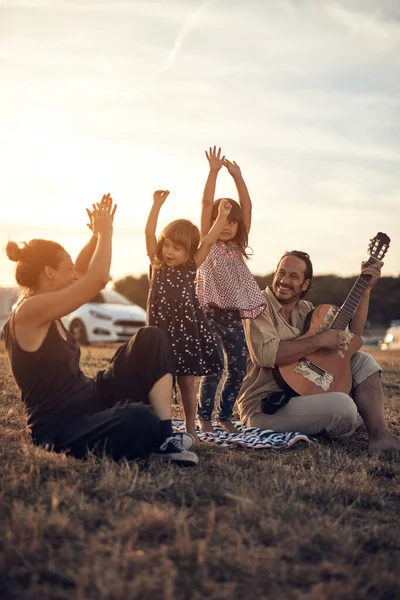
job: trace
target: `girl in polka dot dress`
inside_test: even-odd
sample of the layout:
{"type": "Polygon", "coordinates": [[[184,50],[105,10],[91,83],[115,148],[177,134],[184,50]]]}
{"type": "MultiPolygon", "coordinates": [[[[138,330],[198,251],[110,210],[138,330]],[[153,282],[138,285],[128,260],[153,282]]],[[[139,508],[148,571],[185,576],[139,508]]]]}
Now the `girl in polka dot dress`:
{"type": "Polygon", "coordinates": [[[147,308],[147,324],[162,328],[169,334],[173,351],[175,372],[181,394],[184,411],[186,429],[197,440],[195,429],[196,407],[195,377],[221,371],[221,359],[210,326],[200,305],[195,291],[195,278],[197,269],[206,258],[212,246],[217,240],[226,224],[228,216],[232,208],[229,202],[221,202],[214,223],[200,245],[200,233],[197,227],[188,220],[180,219],[168,224],[156,240],[156,230],[159,212],[169,194],[168,190],[159,190],[153,194],[153,204],[147,222],[145,231],[147,252],[151,262],[151,277],[147,308]]]}
{"type": "MultiPolygon", "coordinates": [[[[238,164],[221,157],[221,148],[217,151],[215,146],[206,153],[210,168],[202,200],[201,237],[205,239],[214,225],[220,205],[228,201],[232,207],[226,223],[198,272],[197,294],[214,333],[222,360],[225,354],[227,362],[227,375],[221,391],[217,418],[218,424],[231,433],[237,433],[231,419],[234,405],[246,372],[247,350],[242,319],[254,319],[263,311],[265,304],[259,286],[251,274],[245,261],[248,257],[246,252],[251,222],[252,203],[238,164]],[[238,192],[239,204],[233,200],[224,198],[214,202],[217,174],[224,165],[234,180],[238,192]]],[[[222,368],[219,372],[202,377],[198,410],[201,431],[213,432],[211,420],[217,388],[224,372],[222,368]]]]}

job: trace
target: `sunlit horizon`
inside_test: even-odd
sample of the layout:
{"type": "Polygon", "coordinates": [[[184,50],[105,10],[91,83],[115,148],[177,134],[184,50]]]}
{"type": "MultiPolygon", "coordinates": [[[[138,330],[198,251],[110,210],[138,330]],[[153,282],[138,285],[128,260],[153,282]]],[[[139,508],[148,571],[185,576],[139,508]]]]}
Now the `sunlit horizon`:
{"type": "MultiPolygon", "coordinates": [[[[316,274],[354,275],[367,255],[368,240],[381,230],[392,238],[382,275],[398,276],[400,272],[400,117],[399,79],[400,7],[388,0],[377,6],[370,0],[355,4],[349,1],[252,3],[176,0],[171,3],[127,1],[94,3],[82,0],[0,0],[0,157],[1,163],[0,286],[15,286],[15,266],[3,252],[8,239],[19,242],[38,237],[59,241],[74,258],[89,237],[85,209],[109,191],[118,205],[115,222],[112,279],[148,272],[143,230],[155,188],[172,191],[161,213],[159,229],[175,218],[189,218],[199,226],[201,196],[208,170],[204,152],[211,144],[221,145],[226,155],[241,167],[253,201],[253,224],[249,242],[254,254],[248,265],[254,274],[264,275],[273,271],[281,254],[288,249],[301,249],[310,253],[316,274]]],[[[216,195],[237,198],[234,184],[225,169],[219,176],[216,195]]]]}

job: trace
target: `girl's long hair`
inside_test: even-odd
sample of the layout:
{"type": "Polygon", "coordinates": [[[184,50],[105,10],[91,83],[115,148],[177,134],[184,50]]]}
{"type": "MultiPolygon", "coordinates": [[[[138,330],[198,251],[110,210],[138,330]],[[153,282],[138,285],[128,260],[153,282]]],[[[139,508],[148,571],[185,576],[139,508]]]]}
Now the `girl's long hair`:
{"type": "Polygon", "coordinates": [[[232,207],[231,211],[228,217],[228,221],[233,222],[237,222],[238,226],[236,234],[232,241],[236,243],[245,258],[249,259],[249,254],[247,251],[248,247],[248,233],[245,227],[242,210],[239,203],[230,198],[220,198],[214,202],[212,214],[211,218],[213,223],[215,221],[218,215],[218,211],[219,205],[222,200],[229,200],[232,207]]]}
{"type": "Polygon", "coordinates": [[[165,262],[162,255],[162,250],[166,237],[175,244],[182,246],[186,250],[187,258],[185,264],[189,264],[194,258],[199,246],[200,240],[200,234],[199,230],[191,221],[184,219],[178,219],[167,225],[161,233],[157,242],[157,248],[155,256],[155,268],[158,269],[165,266],[165,262]]]}

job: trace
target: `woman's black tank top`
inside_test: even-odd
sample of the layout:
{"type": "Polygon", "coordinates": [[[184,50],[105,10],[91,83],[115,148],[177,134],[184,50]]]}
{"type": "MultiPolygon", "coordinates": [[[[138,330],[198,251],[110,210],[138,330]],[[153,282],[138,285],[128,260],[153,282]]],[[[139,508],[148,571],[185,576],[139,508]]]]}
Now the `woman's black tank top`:
{"type": "Polygon", "coordinates": [[[93,402],[96,395],[96,384],[95,380],[85,375],[80,368],[80,347],[72,335],[61,325],[67,339],[63,339],[55,321],[51,322],[48,332],[40,348],[33,352],[23,350],[19,345],[15,336],[14,323],[14,313],[12,313],[3,329],[6,350],[13,375],[21,392],[21,399],[25,405],[28,418],[28,424],[31,428],[33,437],[41,437],[41,432],[52,430],[53,434],[64,425],[66,421],[78,415],[93,409],[93,402]]]}

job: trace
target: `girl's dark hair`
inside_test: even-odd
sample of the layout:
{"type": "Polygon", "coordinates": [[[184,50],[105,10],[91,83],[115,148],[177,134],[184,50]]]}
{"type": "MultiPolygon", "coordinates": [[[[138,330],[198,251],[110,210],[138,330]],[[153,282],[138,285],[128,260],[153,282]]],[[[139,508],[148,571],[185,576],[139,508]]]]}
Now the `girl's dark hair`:
{"type": "Polygon", "coordinates": [[[292,256],[301,259],[305,263],[306,267],[304,277],[305,280],[309,280],[310,282],[308,287],[305,291],[301,293],[300,298],[303,298],[311,289],[312,282],[313,276],[313,266],[309,254],[305,252],[301,251],[294,250],[292,251],[286,251],[280,259],[278,263],[277,268],[278,269],[280,263],[285,257],[292,256]]]}
{"type": "Polygon", "coordinates": [[[187,256],[186,264],[190,263],[198,249],[200,241],[200,234],[199,230],[191,221],[184,219],[180,219],[172,222],[164,228],[159,237],[157,242],[156,259],[156,268],[160,268],[166,265],[162,255],[162,250],[166,237],[175,244],[182,246],[185,249],[187,256]]]}
{"type": "Polygon", "coordinates": [[[11,241],[6,244],[6,253],[9,259],[18,263],[16,269],[15,275],[17,283],[21,286],[30,290],[34,289],[37,285],[40,274],[46,266],[57,268],[62,260],[62,254],[66,250],[59,244],[52,241],[40,239],[33,239],[28,244],[24,242],[21,248],[17,243],[11,241]]]}
{"type": "Polygon", "coordinates": [[[213,205],[212,215],[211,218],[213,223],[217,219],[218,213],[219,205],[222,200],[229,200],[232,207],[231,211],[228,217],[228,222],[236,222],[238,225],[237,232],[233,240],[237,244],[245,258],[248,259],[249,255],[247,251],[248,245],[248,233],[245,227],[244,223],[242,210],[240,204],[231,198],[220,198],[215,201],[213,205]]]}

